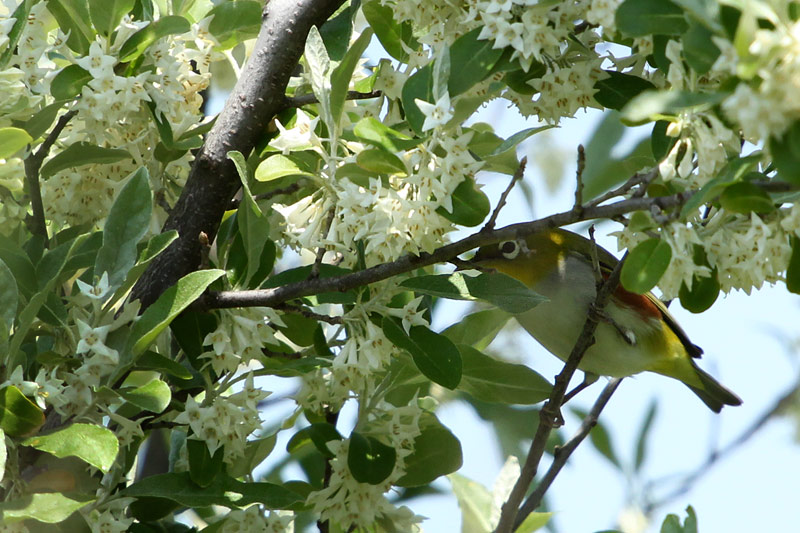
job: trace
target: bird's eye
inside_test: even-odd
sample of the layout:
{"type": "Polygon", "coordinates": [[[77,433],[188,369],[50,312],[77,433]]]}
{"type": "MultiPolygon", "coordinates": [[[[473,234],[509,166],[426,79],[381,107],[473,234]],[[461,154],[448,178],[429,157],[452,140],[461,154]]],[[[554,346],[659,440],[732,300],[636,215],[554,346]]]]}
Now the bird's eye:
{"type": "Polygon", "coordinates": [[[499,244],[499,249],[503,257],[510,260],[516,258],[519,253],[520,249],[519,244],[515,241],[507,241],[499,244]]]}

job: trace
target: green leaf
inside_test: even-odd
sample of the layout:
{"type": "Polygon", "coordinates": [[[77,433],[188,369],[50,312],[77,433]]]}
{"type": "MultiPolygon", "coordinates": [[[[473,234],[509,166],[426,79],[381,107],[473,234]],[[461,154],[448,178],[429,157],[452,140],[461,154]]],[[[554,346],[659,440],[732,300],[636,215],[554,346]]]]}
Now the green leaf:
{"type": "Polygon", "coordinates": [[[681,41],[683,45],[682,52],[686,61],[693,70],[699,74],[706,74],[711,68],[721,53],[721,51],[712,40],[713,33],[706,27],[695,20],[692,20],[687,31],[683,35],[681,41]]]}
{"type": "Polygon", "coordinates": [[[131,158],[130,154],[126,150],[118,149],[106,148],[84,142],[79,142],[71,145],[47,161],[42,167],[40,173],[41,177],[45,179],[64,169],[82,166],[89,164],[110,164],[131,158]]]}
{"type": "Polygon", "coordinates": [[[800,238],[793,235],[791,238],[791,242],[792,252],[786,274],[786,286],[790,293],[800,294],[800,238]]]}
{"type": "Polygon", "coordinates": [[[89,51],[89,44],[94,41],[95,34],[90,25],[90,18],[88,4],[86,0],[47,0],[47,8],[56,20],[60,29],[66,34],[68,34],[67,43],[70,49],[80,55],[86,55],[89,51]]]}
{"type": "Polygon", "coordinates": [[[12,27],[7,30],[6,37],[9,39],[5,46],[5,49],[0,52],[0,70],[5,70],[17,49],[18,42],[23,30],[27,24],[31,6],[34,4],[33,0],[22,0],[9,18],[15,19],[12,27]]]}
{"type": "MultiPolygon", "coordinates": [[[[58,113],[66,103],[62,101],[56,101],[51,104],[46,106],[35,114],[24,124],[24,128],[33,139],[37,139],[43,135],[48,130],[55,120],[58,113]]],[[[55,95],[55,78],[51,83],[51,93],[55,95]]]]}
{"type": "Polygon", "coordinates": [[[345,3],[319,29],[327,50],[332,60],[337,61],[341,61],[346,54],[352,36],[354,13],[358,11],[358,4],[353,5],[345,3]]]}
{"type": "Polygon", "coordinates": [[[652,399],[647,410],[636,440],[636,451],[634,463],[634,470],[638,472],[646,459],[647,453],[647,446],[648,438],[657,412],[658,402],[652,399]]]}
{"type": "Polygon", "coordinates": [[[313,444],[321,454],[322,453],[325,457],[332,458],[336,455],[327,447],[327,443],[331,441],[340,441],[344,438],[336,429],[334,425],[329,423],[318,422],[312,424],[297,431],[288,442],[286,448],[287,452],[294,453],[307,445],[313,444]]]}
{"type": "Polygon", "coordinates": [[[458,345],[463,344],[469,345],[479,350],[485,349],[503,328],[512,315],[500,309],[487,309],[465,316],[441,333],[458,345]]]}
{"type": "MultiPolygon", "coordinates": [[[[592,444],[599,453],[620,470],[622,469],[621,464],[614,451],[609,433],[603,424],[598,421],[596,425],[590,430],[589,437],[592,444]]],[[[588,411],[574,407],[569,409],[581,419],[585,419],[588,415],[588,411]]]]}
{"type": "Polygon", "coordinates": [[[334,123],[338,124],[341,116],[350,82],[359,60],[369,44],[372,36],[372,32],[368,27],[351,46],[340,63],[331,74],[330,106],[332,116],[334,123]]]}
{"type": "Polygon", "coordinates": [[[62,522],[75,512],[95,500],[80,496],[68,496],[58,493],[35,493],[17,500],[8,500],[0,504],[0,523],[11,523],[28,519],[44,523],[54,524],[62,522]]]}
{"type": "Polygon", "coordinates": [[[277,439],[276,434],[266,437],[252,440],[248,440],[245,446],[244,457],[240,458],[232,465],[227,466],[228,475],[237,478],[252,474],[253,470],[261,464],[270,454],[274,449],[277,439]]]}
{"type": "Polygon", "coordinates": [[[428,102],[434,102],[432,87],[432,70],[430,64],[420,69],[407,79],[401,92],[401,100],[407,121],[409,125],[418,135],[423,135],[422,127],[425,120],[425,116],[414,101],[418,99],[428,102]]]}
{"type": "Polygon", "coordinates": [[[368,171],[380,174],[387,174],[391,175],[396,174],[407,175],[407,170],[404,164],[400,158],[393,154],[380,149],[365,149],[358,153],[356,160],[358,166],[368,171]]]}
{"type": "Polygon", "coordinates": [[[393,472],[396,461],[396,450],[392,447],[382,443],[374,437],[362,435],[354,431],[350,435],[348,451],[348,468],[354,479],[359,482],[375,485],[381,484],[393,472]]]}
{"type": "Polygon", "coordinates": [[[459,352],[455,345],[448,339],[442,335],[438,334],[423,326],[417,326],[411,327],[408,334],[396,320],[385,316],[382,323],[383,332],[392,343],[410,353],[418,369],[431,380],[449,389],[454,390],[460,382],[462,373],[462,364],[459,352]]]}
{"type": "Polygon", "coordinates": [[[761,213],[770,213],[776,209],[774,202],[766,192],[758,186],[750,182],[742,181],[733,184],[725,188],[719,199],[723,208],[732,212],[748,214],[752,212],[761,213]]]}
{"type": "Polygon", "coordinates": [[[136,0],[89,0],[89,13],[95,29],[102,35],[109,37],[119,24],[122,17],[133,9],[136,0]]]}
{"type": "Polygon", "coordinates": [[[118,195],[111,208],[103,230],[103,244],[98,252],[93,271],[99,276],[108,271],[109,285],[115,289],[124,281],[129,271],[136,263],[138,242],[146,233],[149,227],[152,210],[152,195],[147,168],[143,166],[138,169],[129,179],[118,195]]]}
{"type": "Polygon", "coordinates": [[[533,512],[527,516],[523,522],[515,529],[515,533],[531,533],[537,531],[546,525],[547,525],[553,514],[552,512],[533,512]]]}
{"type": "Polygon", "coordinates": [[[29,399],[15,386],[7,386],[0,390],[0,428],[10,437],[20,437],[35,433],[45,423],[45,416],[41,409],[29,399]]]}
{"type": "Polygon", "coordinates": [[[301,496],[278,484],[257,482],[249,483],[240,482],[226,475],[219,475],[206,487],[200,487],[192,481],[189,472],[182,473],[170,473],[151,476],[137,482],[121,491],[122,496],[139,498],[150,497],[167,499],[178,503],[183,506],[195,508],[219,505],[235,508],[247,506],[254,503],[259,503],[268,509],[286,509],[303,500],[301,496]]]}
{"type": "Polygon", "coordinates": [[[795,184],[800,184],[800,121],[794,121],[788,129],[783,134],[782,138],[770,137],[770,152],[773,157],[773,162],[777,168],[781,180],[795,184]]]}
{"type": "Polygon", "coordinates": [[[105,473],[109,472],[113,465],[119,451],[119,442],[113,432],[104,427],[91,424],[75,423],[46,435],[39,435],[24,440],[21,444],[52,454],[59,458],[70,457],[77,457],[105,473]]]}
{"type": "Polygon", "coordinates": [[[123,44],[119,52],[119,59],[121,63],[130,62],[138,58],[145,50],[159,39],[169,35],[188,33],[191,29],[191,25],[184,17],[171,15],[169,16],[164,16],[146,26],[129,37],[123,44]]]}
{"type": "Polygon", "coordinates": [[[459,37],[452,45],[450,49],[450,63],[452,67],[449,73],[448,89],[451,97],[454,97],[465,92],[478,83],[486,79],[493,71],[495,65],[503,54],[503,48],[493,48],[494,44],[491,40],[479,40],[478,36],[483,28],[479,27],[459,37]]]}
{"type": "Polygon", "coordinates": [[[234,2],[223,2],[213,8],[206,16],[213,16],[208,28],[209,32],[215,37],[220,44],[222,49],[227,49],[257,35],[260,28],[262,17],[262,4],[256,1],[239,0],[234,2]]]}
{"type": "Polygon", "coordinates": [[[146,351],[137,358],[136,368],[143,370],[155,370],[178,378],[184,380],[192,379],[192,374],[187,368],[175,361],[153,351],[146,351]]]}
{"type": "Polygon", "coordinates": [[[0,128],[0,159],[5,159],[9,158],[34,140],[25,129],[13,127],[0,128]]]}
{"type": "Polygon", "coordinates": [[[409,43],[413,42],[412,29],[410,25],[406,23],[399,23],[394,20],[392,7],[382,5],[378,0],[366,2],[362,5],[362,11],[368,23],[373,30],[386,51],[390,56],[404,63],[408,58],[408,54],[403,47],[403,43],[409,43]]]}
{"type": "Polygon", "coordinates": [[[594,86],[597,92],[594,95],[595,100],[606,108],[620,110],[631,100],[642,92],[655,89],[655,85],[651,82],[638,76],[608,70],[604,71],[608,77],[597,81],[594,86]]]}
{"type": "Polygon", "coordinates": [[[482,273],[474,277],[457,272],[452,274],[432,275],[420,276],[404,280],[400,285],[420,293],[443,298],[462,300],[472,300],[478,298],[489,302],[509,313],[516,314],[523,313],[548,299],[536,293],[514,278],[501,273],[482,273]]]}
{"type": "Polygon", "coordinates": [[[635,125],[662,119],[671,120],[682,112],[689,111],[704,111],[723,101],[729,95],[724,92],[702,93],[694,93],[686,91],[669,90],[663,91],[649,90],[636,95],[622,110],[622,119],[626,124],[635,125]]]}
{"type": "MultiPolygon", "coordinates": [[[[263,288],[271,288],[302,281],[308,278],[311,273],[312,265],[290,269],[279,273],[267,279],[263,284],[263,288]]],[[[355,300],[355,292],[351,291],[339,292],[323,293],[319,294],[314,297],[318,303],[353,303],[355,300]]],[[[344,275],[352,273],[352,270],[332,265],[322,264],[319,271],[319,275],[320,279],[344,275]]]]}
{"type": "Polygon", "coordinates": [[[685,282],[682,282],[679,292],[679,297],[682,307],[693,313],[700,313],[710,308],[719,296],[720,290],[717,269],[712,270],[711,275],[702,277],[697,275],[693,275],[691,291],[688,287],[685,282]]]}
{"type": "Polygon", "coordinates": [[[511,363],[493,358],[467,345],[459,345],[458,347],[462,360],[462,378],[458,388],[463,391],[482,401],[513,404],[524,404],[529,405],[539,403],[548,397],[552,389],[551,384],[538,373],[524,365],[511,363]]]}
{"type": "Polygon", "coordinates": [[[763,157],[762,152],[756,152],[751,155],[730,160],[717,176],[707,183],[695,194],[688,199],[681,210],[681,218],[685,219],[695,212],[699,207],[708,202],[715,199],[730,184],[740,181],[758,165],[763,157]]]}
{"type": "Polygon", "coordinates": [[[333,120],[330,101],[331,83],[329,77],[331,70],[331,63],[322,39],[316,26],[312,26],[308,34],[304,51],[304,57],[309,69],[310,79],[313,91],[319,103],[322,117],[329,130],[334,132],[338,129],[333,120]]]}
{"type": "Polygon", "coordinates": [[[126,401],[142,409],[155,413],[162,413],[168,406],[171,400],[171,390],[168,384],[158,379],[154,379],[149,382],[132,390],[120,390],[119,393],[126,401]]]}
{"type": "Polygon", "coordinates": [[[179,314],[194,301],[201,296],[208,286],[223,275],[225,270],[209,269],[189,273],[162,294],[154,304],[147,308],[132,328],[128,341],[127,348],[134,356],[142,353],[169,324],[179,314]]]}
{"type": "Polygon", "coordinates": [[[0,300],[3,304],[0,308],[0,328],[3,328],[0,332],[0,348],[7,339],[8,332],[13,328],[19,301],[19,290],[13,273],[0,257],[0,300]]]}
{"type": "Polygon", "coordinates": [[[313,177],[313,174],[301,168],[299,163],[295,161],[292,157],[279,154],[275,154],[263,160],[258,166],[255,171],[255,179],[260,182],[265,182],[270,181],[287,176],[300,176],[313,177]]]}
{"type": "Polygon", "coordinates": [[[249,279],[259,270],[262,253],[269,239],[269,223],[256,202],[250,190],[249,185],[247,164],[242,154],[237,151],[230,151],[227,156],[235,163],[243,188],[242,200],[237,211],[237,218],[238,228],[241,235],[247,259],[247,277],[244,282],[246,286],[249,279]]]}
{"type": "Polygon", "coordinates": [[[692,507],[688,506],[686,510],[687,512],[687,517],[683,525],[681,525],[680,518],[674,514],[667,515],[662,525],[660,532],[663,533],[697,533],[697,517],[692,507]]]}
{"type": "Polygon", "coordinates": [[[622,268],[620,280],[625,289],[638,294],[644,294],[655,286],[666,271],[671,261],[672,251],[669,243],[657,238],[650,238],[638,244],[629,254],[622,268]]]}
{"type": "Polygon", "coordinates": [[[414,451],[405,458],[405,474],[395,484],[402,487],[414,487],[426,485],[443,475],[451,474],[459,469],[463,462],[461,445],[459,440],[431,414],[421,416],[420,423],[421,434],[414,440],[414,451]]]}
{"type": "Polygon", "coordinates": [[[630,37],[642,37],[650,34],[669,35],[679,35],[685,32],[688,26],[682,9],[669,0],[626,0],[616,9],[615,20],[618,30],[630,37]]]}
{"type": "Polygon", "coordinates": [[[473,300],[476,298],[471,295],[467,286],[467,281],[468,277],[459,272],[451,274],[429,275],[419,276],[407,279],[400,283],[401,286],[412,290],[418,293],[425,294],[441,298],[460,300],[473,300]]]}
{"type": "Polygon", "coordinates": [[[358,138],[367,143],[382,149],[387,152],[393,153],[410,149],[420,144],[424,139],[410,137],[387,126],[373,117],[367,117],[360,120],[355,126],[353,132],[358,138]]]}
{"type": "Polygon", "coordinates": [[[490,520],[492,505],[492,494],[482,485],[457,473],[447,475],[458,503],[461,513],[462,531],[466,533],[491,533],[495,526],[490,520]]]}
{"type": "Polygon", "coordinates": [[[466,281],[470,294],[493,304],[505,311],[514,314],[523,313],[546,301],[547,298],[535,292],[518,280],[510,276],[496,272],[494,273],[482,273],[475,277],[467,277],[466,281]]]}
{"type": "Polygon", "coordinates": [[[465,178],[455,189],[452,194],[452,210],[448,211],[443,207],[439,207],[436,212],[453,223],[469,227],[473,227],[482,223],[491,210],[491,206],[488,198],[483,192],[476,188],[474,181],[469,178],[465,178]]]}
{"type": "Polygon", "coordinates": [[[189,463],[189,471],[192,481],[201,487],[208,487],[223,469],[224,447],[220,446],[215,452],[213,456],[210,454],[208,446],[205,441],[188,438],[186,441],[187,452],[189,463]]]}

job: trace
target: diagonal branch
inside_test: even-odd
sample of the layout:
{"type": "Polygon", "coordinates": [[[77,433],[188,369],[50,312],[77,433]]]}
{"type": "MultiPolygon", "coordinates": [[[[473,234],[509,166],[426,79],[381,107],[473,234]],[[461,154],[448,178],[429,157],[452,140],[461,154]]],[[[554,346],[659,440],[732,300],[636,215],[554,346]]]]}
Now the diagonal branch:
{"type": "Polygon", "coordinates": [[[597,292],[594,304],[595,312],[588,315],[581,332],[562,370],[556,378],[549,398],[539,413],[539,423],[520,475],[507,500],[502,507],[501,514],[495,533],[511,533],[516,525],[526,517],[520,511],[520,505],[536,475],[550,433],[560,419],[560,411],[569,383],[585,353],[594,341],[594,333],[598,324],[597,313],[601,312],[618,286],[621,269],[625,261],[624,256],[597,292]]]}
{"type": "Polygon", "coordinates": [[[382,264],[343,276],[309,279],[275,288],[241,291],[210,292],[200,299],[194,307],[200,309],[264,306],[275,306],[293,299],[328,292],[342,292],[373,283],[426,266],[449,261],[459,255],[475,248],[500,241],[519,239],[543,230],[586,220],[615,217],[632,211],[647,210],[654,204],[664,210],[683,205],[696,191],[687,191],[670,196],[649,198],[636,198],[584,209],[579,212],[572,210],[556,214],[531,222],[520,223],[489,231],[480,231],[461,240],[444,246],[431,252],[404,256],[392,262],[382,264]]]}
{"type": "Polygon", "coordinates": [[[321,26],[344,0],[270,0],[264,7],[261,28],[253,51],[224,107],[196,157],[186,184],[164,226],[163,231],[177,230],[180,237],[153,261],[133,289],[131,299],[140,299],[143,310],[156,300],[161,293],[183,276],[199,266],[201,251],[198,236],[202,231],[213,241],[223,215],[240,183],[235,167],[227,157],[229,151],[236,150],[246,155],[250,153],[274,116],[286,106],[285,92],[289,79],[303,52],[305,38],[312,25],[321,26]]]}

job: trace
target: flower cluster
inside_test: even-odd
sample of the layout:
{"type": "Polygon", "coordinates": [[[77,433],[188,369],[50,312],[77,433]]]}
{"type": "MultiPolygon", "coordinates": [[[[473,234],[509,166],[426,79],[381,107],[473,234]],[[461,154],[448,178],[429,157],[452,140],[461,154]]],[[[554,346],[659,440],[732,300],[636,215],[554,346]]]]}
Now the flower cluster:
{"type": "Polygon", "coordinates": [[[312,493],[307,500],[323,520],[329,520],[344,527],[368,527],[379,519],[391,521],[397,531],[419,531],[417,524],[421,519],[406,507],[395,507],[386,499],[385,494],[404,473],[404,460],[413,450],[413,442],[420,433],[419,427],[422,410],[414,403],[403,407],[397,407],[387,404],[381,404],[372,411],[372,416],[364,426],[369,435],[384,441],[397,451],[397,458],[393,472],[380,484],[361,483],[355,480],[348,469],[348,452],[350,441],[328,441],[327,446],[336,455],[331,461],[332,473],[328,486],[312,493]]]}
{"type": "Polygon", "coordinates": [[[209,447],[209,452],[213,455],[220,447],[224,448],[223,460],[227,463],[232,464],[243,457],[248,436],[260,428],[262,423],[258,412],[258,402],[267,397],[270,393],[255,387],[252,372],[247,377],[243,388],[239,391],[226,396],[217,396],[210,402],[198,403],[193,397],[189,397],[186,402],[185,410],[178,415],[174,421],[180,424],[187,424],[191,429],[191,438],[203,441],[209,447]]]}
{"type": "Polygon", "coordinates": [[[211,350],[206,352],[201,356],[209,360],[211,366],[216,374],[233,373],[241,366],[247,364],[254,359],[258,360],[262,354],[261,350],[265,343],[276,343],[274,326],[285,326],[279,315],[274,309],[262,307],[251,307],[234,311],[222,310],[218,313],[218,323],[216,328],[204,337],[203,346],[211,346],[211,350]]]}

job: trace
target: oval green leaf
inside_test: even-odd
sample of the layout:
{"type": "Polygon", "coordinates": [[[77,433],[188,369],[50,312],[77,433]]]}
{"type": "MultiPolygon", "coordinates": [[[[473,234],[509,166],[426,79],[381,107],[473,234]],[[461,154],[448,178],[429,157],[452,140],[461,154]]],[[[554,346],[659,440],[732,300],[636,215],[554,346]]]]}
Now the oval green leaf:
{"type": "Polygon", "coordinates": [[[421,433],[414,441],[414,451],[405,458],[405,475],[394,484],[403,487],[413,487],[426,485],[442,475],[446,475],[456,471],[462,466],[463,460],[460,441],[432,415],[425,415],[420,421],[421,433]]]}
{"type": "Polygon", "coordinates": [[[669,243],[657,238],[650,238],[638,244],[629,254],[622,268],[620,280],[623,287],[632,292],[639,294],[644,294],[655,286],[666,271],[671,261],[672,251],[669,243]]]}
{"type": "Polygon", "coordinates": [[[431,380],[451,390],[455,389],[461,380],[462,370],[462,362],[457,348],[449,339],[422,326],[411,327],[408,335],[401,325],[394,318],[384,317],[382,327],[384,333],[392,343],[410,353],[419,371],[431,380]]]}
{"type": "Polygon", "coordinates": [[[393,447],[383,444],[375,438],[370,436],[364,436],[354,431],[350,437],[348,452],[348,468],[355,479],[360,482],[375,485],[382,483],[393,472],[396,461],[396,451],[393,447]]]}
{"type": "Polygon", "coordinates": [[[437,208],[437,213],[454,223],[469,227],[480,225],[489,213],[491,208],[490,202],[487,196],[481,191],[476,188],[472,179],[467,178],[457,186],[452,195],[452,212],[447,211],[444,207],[437,208]]]}
{"type": "Polygon", "coordinates": [[[119,441],[112,431],[104,427],[91,424],[76,423],[46,435],[40,435],[24,440],[22,444],[47,452],[60,458],[72,456],[77,457],[105,473],[107,473],[113,465],[119,450],[119,441]]]}
{"type": "Polygon", "coordinates": [[[119,60],[124,63],[133,61],[137,58],[150,46],[159,39],[168,35],[185,33],[191,31],[191,26],[188,20],[180,16],[164,16],[138,31],[128,38],[119,50],[119,60]]]}
{"type": "Polygon", "coordinates": [[[15,386],[8,386],[0,390],[0,428],[10,437],[20,437],[35,433],[45,423],[45,416],[41,409],[29,399],[15,386]]]}
{"type": "Polygon", "coordinates": [[[467,345],[458,345],[461,356],[463,366],[461,383],[458,388],[479,400],[494,403],[533,405],[544,400],[551,394],[552,385],[538,373],[524,365],[511,363],[493,358],[467,345]]]}
{"type": "Polygon", "coordinates": [[[131,157],[127,151],[120,149],[105,148],[89,143],[79,142],[71,145],[47,161],[42,167],[40,173],[41,177],[45,179],[64,169],[76,167],[89,164],[111,164],[131,157]]]}
{"type": "Polygon", "coordinates": [[[751,212],[762,213],[769,213],[776,209],[774,202],[764,190],[751,182],[744,181],[735,183],[725,188],[720,197],[720,204],[728,211],[747,214],[751,212]]]}
{"type": "Polygon", "coordinates": [[[0,159],[6,159],[12,156],[34,140],[25,129],[10,127],[0,128],[0,159]]]}

